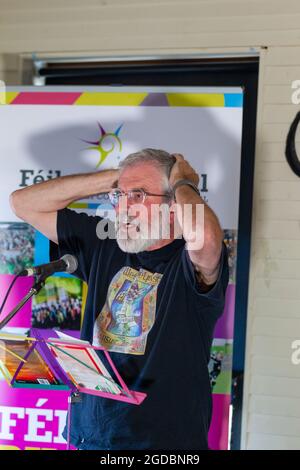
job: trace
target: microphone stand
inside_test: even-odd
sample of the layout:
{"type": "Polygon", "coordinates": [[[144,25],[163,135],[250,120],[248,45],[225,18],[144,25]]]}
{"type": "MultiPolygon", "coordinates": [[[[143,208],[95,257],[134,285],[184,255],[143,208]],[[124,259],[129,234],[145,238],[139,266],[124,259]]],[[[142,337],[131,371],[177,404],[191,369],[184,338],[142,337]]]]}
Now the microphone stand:
{"type": "Polygon", "coordinates": [[[0,323],[0,330],[6,326],[6,325],[17,313],[27,302],[32,296],[37,294],[41,289],[44,285],[47,277],[46,275],[38,275],[40,276],[35,276],[35,281],[29,292],[28,292],[14,308],[0,323]]]}

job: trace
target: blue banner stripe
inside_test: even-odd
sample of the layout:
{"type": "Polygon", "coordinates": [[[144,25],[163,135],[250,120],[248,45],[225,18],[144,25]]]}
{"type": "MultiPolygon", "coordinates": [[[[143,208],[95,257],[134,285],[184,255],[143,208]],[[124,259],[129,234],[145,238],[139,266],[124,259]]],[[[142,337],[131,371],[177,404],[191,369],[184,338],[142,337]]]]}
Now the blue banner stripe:
{"type": "Polygon", "coordinates": [[[241,93],[225,93],[224,96],[224,106],[227,107],[243,107],[243,94],[241,93]]]}
{"type": "MultiPolygon", "coordinates": [[[[49,263],[49,241],[43,234],[36,230],[35,233],[35,238],[34,261],[34,266],[49,263]]],[[[68,273],[60,272],[61,273],[56,273],[52,275],[54,276],[63,277],[67,277],[71,278],[75,276],[68,273]]]]}

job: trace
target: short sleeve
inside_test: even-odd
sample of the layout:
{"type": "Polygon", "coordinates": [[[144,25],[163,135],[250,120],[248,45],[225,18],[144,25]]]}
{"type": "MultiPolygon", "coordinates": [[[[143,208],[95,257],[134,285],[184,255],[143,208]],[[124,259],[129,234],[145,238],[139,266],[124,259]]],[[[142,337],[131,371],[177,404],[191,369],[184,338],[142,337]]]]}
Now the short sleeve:
{"type": "Polygon", "coordinates": [[[83,280],[88,281],[89,274],[93,255],[96,245],[102,242],[97,236],[97,223],[102,220],[101,217],[95,216],[90,216],[84,213],[78,213],[71,209],[65,208],[57,212],[57,225],[58,245],[50,240],[50,260],[54,260],[59,258],[66,254],[74,255],[77,259],[78,263],[78,268],[73,274],[83,280]]]}
{"type": "Polygon", "coordinates": [[[229,278],[228,255],[227,249],[225,244],[226,243],[222,242],[222,251],[220,257],[220,261],[218,277],[215,283],[210,290],[206,292],[202,292],[199,283],[197,279],[195,270],[192,262],[188,254],[188,250],[184,248],[182,254],[183,268],[186,281],[193,291],[199,298],[203,299],[205,298],[213,303],[220,305],[225,304],[225,296],[229,278]]]}

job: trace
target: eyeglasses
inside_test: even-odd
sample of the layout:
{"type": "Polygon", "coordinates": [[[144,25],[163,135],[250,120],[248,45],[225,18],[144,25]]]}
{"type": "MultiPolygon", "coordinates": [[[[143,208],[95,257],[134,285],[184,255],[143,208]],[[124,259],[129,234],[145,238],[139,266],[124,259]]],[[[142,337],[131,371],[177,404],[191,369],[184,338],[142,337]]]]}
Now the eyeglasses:
{"type": "Polygon", "coordinates": [[[172,195],[169,193],[161,194],[151,193],[146,191],[142,188],[137,189],[133,189],[126,192],[121,190],[118,188],[113,188],[108,194],[111,203],[114,207],[118,205],[120,197],[125,196],[126,194],[128,202],[132,204],[140,204],[144,202],[147,196],[152,196],[169,197],[172,195]]]}

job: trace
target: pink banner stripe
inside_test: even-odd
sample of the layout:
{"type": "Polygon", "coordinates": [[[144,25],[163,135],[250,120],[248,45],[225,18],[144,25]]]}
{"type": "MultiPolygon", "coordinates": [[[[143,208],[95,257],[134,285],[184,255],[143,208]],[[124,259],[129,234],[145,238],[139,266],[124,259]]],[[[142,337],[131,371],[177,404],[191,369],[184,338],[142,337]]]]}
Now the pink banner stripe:
{"type": "Polygon", "coordinates": [[[72,105],[79,97],[83,93],[79,92],[41,92],[38,91],[34,92],[22,92],[18,94],[11,104],[30,105],[72,105]]]}

